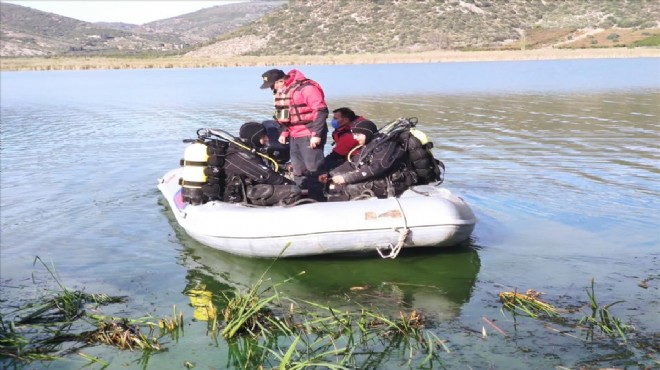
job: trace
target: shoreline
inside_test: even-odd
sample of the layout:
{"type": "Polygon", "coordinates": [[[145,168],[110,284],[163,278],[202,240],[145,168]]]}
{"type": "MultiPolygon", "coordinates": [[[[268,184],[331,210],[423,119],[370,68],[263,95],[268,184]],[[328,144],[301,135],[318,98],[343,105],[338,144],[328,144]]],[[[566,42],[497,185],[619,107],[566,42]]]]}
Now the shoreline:
{"type": "Polygon", "coordinates": [[[33,71],[66,70],[179,68],[207,68],[297,65],[331,65],[376,64],[435,63],[458,62],[528,61],[533,60],[597,59],[618,58],[660,58],[660,48],[602,48],[580,49],[547,49],[487,51],[432,51],[411,53],[363,54],[322,55],[253,56],[198,57],[178,56],[150,58],[124,57],[9,57],[0,58],[0,71],[33,71]]]}

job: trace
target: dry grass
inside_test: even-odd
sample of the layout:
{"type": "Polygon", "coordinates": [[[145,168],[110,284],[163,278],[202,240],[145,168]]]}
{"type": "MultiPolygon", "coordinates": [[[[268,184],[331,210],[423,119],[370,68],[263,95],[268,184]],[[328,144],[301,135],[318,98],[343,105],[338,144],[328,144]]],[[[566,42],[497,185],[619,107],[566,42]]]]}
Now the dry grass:
{"type": "Polygon", "coordinates": [[[529,47],[536,46],[551,45],[561,38],[566,37],[571,34],[575,31],[574,29],[564,28],[554,28],[544,29],[539,28],[535,29],[525,30],[526,46],[529,47]]]}
{"type": "Polygon", "coordinates": [[[548,49],[485,51],[432,51],[416,53],[361,54],[343,55],[315,55],[271,56],[244,56],[217,58],[170,57],[143,59],[97,57],[81,58],[65,58],[61,57],[43,58],[3,58],[0,62],[0,71],[22,71],[111,69],[200,68],[248,66],[318,65],[369,64],[404,63],[427,63],[518,60],[544,60],[598,58],[621,58],[660,57],[660,48],[603,48],[581,49],[548,49]]]}

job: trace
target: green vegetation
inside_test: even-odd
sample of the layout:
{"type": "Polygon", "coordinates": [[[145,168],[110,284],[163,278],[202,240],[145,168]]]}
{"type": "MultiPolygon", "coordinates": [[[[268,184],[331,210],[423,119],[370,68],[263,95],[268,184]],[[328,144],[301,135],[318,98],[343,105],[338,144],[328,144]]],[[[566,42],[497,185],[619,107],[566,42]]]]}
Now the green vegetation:
{"type": "MultiPolygon", "coordinates": [[[[369,307],[346,309],[283,296],[278,288],[304,272],[276,284],[264,278],[276,259],[253,285],[230,292],[219,292],[217,302],[212,299],[214,293],[201,286],[186,291],[196,312],[194,316],[198,324],[206,321],[208,336],[215,341],[222,338],[226,343],[229,367],[254,369],[261,368],[304,369],[312,367],[335,369],[381,368],[396,358],[401,366],[413,368],[443,368],[443,357],[453,353],[448,343],[429,328],[433,323],[421,312],[414,310],[391,316],[369,307]]],[[[91,345],[106,345],[120,350],[139,351],[142,368],[147,369],[150,356],[166,349],[160,340],[167,335],[177,342],[184,334],[184,326],[196,323],[185,320],[183,314],[174,307],[171,316],[158,319],[148,316],[134,319],[101,315],[98,311],[100,306],[127,302],[126,297],[113,297],[70,290],[60,282],[54,267],[36,258],[56,283],[59,291],[47,291],[35,299],[8,312],[0,312],[0,361],[18,368],[36,361],[52,361],[76,353],[89,365],[110,366],[106,360],[83,353],[84,348],[91,345]]],[[[653,352],[654,337],[638,336],[631,325],[623,323],[610,310],[622,301],[601,305],[596,298],[594,280],[586,290],[588,301],[583,307],[561,310],[539,299],[541,293],[529,289],[526,293],[504,292],[498,294],[505,310],[531,320],[546,320],[565,328],[558,331],[545,323],[543,327],[578,340],[594,342],[603,338],[622,339],[618,346],[623,352],[635,348],[653,352]],[[586,340],[570,334],[574,330],[587,330],[586,340]],[[583,309],[591,311],[576,321],[575,314],[583,309]],[[595,336],[597,330],[604,335],[595,336]]],[[[491,320],[482,317],[486,324],[505,337],[510,335],[491,320]]],[[[485,340],[488,336],[484,325],[480,339],[485,340]]],[[[183,367],[194,368],[195,364],[185,360],[183,367]]],[[[649,277],[640,283],[642,287],[648,287],[649,277]]],[[[521,327],[522,322],[514,322],[513,328],[521,327]]]]}
{"type": "MultiPolygon", "coordinates": [[[[559,310],[551,305],[540,300],[539,297],[541,293],[529,289],[526,293],[510,292],[505,292],[499,293],[500,300],[503,304],[503,308],[511,312],[515,315],[521,315],[538,319],[549,319],[563,325],[587,330],[587,338],[592,340],[595,339],[593,330],[598,329],[604,334],[612,338],[619,338],[627,342],[626,332],[634,330],[633,326],[624,323],[610,312],[611,307],[624,301],[618,301],[602,306],[597,303],[595,292],[595,281],[592,279],[590,288],[586,290],[588,298],[588,302],[587,309],[591,310],[590,314],[583,315],[576,323],[571,317],[559,315],[559,310]]],[[[563,310],[568,314],[575,310],[563,310]]]]}
{"type": "Polygon", "coordinates": [[[633,326],[622,323],[620,319],[612,315],[609,310],[613,306],[624,301],[617,301],[601,307],[596,300],[594,284],[594,280],[592,279],[590,288],[586,289],[589,300],[591,312],[591,314],[583,316],[578,323],[580,325],[586,324],[589,330],[589,334],[593,337],[593,330],[597,328],[610,337],[617,336],[626,341],[626,332],[634,329],[633,326]]]}
{"type": "Polygon", "coordinates": [[[371,53],[412,53],[430,51],[513,50],[558,47],[564,48],[658,46],[646,43],[637,44],[644,36],[628,37],[639,30],[650,30],[657,36],[660,17],[660,3],[653,0],[620,1],[598,0],[563,1],[491,0],[457,1],[404,0],[390,1],[349,1],[293,0],[288,2],[280,1],[254,1],[213,7],[177,17],[153,22],[143,26],[107,23],[89,23],[52,15],[16,5],[4,3],[0,21],[0,31],[3,42],[1,53],[2,57],[21,56],[64,56],[105,57],[133,56],[137,58],[188,55],[213,58],[232,56],[330,56],[371,53]],[[593,30],[604,29],[602,39],[579,42],[585,30],[593,30]],[[619,36],[605,43],[605,36],[613,35],[614,29],[619,36]]]}
{"type": "Polygon", "coordinates": [[[659,47],[660,45],[660,35],[654,35],[638,41],[633,42],[633,47],[659,47]]]}
{"type": "MultiPolygon", "coordinates": [[[[391,318],[366,308],[356,312],[340,310],[310,302],[298,303],[279,294],[277,287],[289,280],[268,286],[264,279],[267,269],[260,279],[245,291],[237,289],[233,295],[222,294],[222,325],[218,325],[218,315],[209,291],[194,289],[188,292],[194,307],[204,309],[210,336],[214,338],[220,333],[229,345],[230,362],[240,368],[259,368],[265,365],[290,369],[300,369],[317,366],[333,369],[354,369],[368,363],[371,368],[386,360],[390,351],[406,352],[409,365],[418,360],[422,365],[440,361],[438,348],[450,351],[435,334],[425,331],[423,317],[415,311],[391,318]]],[[[159,339],[168,335],[175,339],[182,335],[185,321],[182,313],[174,307],[172,317],[157,319],[150,316],[134,319],[97,314],[99,306],[126,302],[126,298],[89,294],[71,290],[61,283],[53,266],[46,265],[40,258],[36,257],[57,284],[59,292],[46,291],[37,299],[0,316],[0,359],[11,359],[10,364],[28,364],[34,361],[52,361],[76,352],[90,364],[109,366],[104,360],[81,352],[86,346],[100,344],[111,346],[121,350],[141,351],[143,367],[147,365],[149,356],[164,349],[159,339]],[[63,346],[67,342],[74,345],[63,346]]],[[[195,366],[187,362],[187,368],[195,366]]]]}
{"type": "Polygon", "coordinates": [[[557,317],[557,310],[552,306],[539,300],[540,293],[530,290],[529,290],[525,293],[511,292],[505,292],[499,293],[500,300],[502,301],[504,308],[505,308],[513,312],[518,312],[530,317],[537,318],[541,315],[547,317],[557,317]]]}
{"type": "Polygon", "coordinates": [[[569,2],[557,1],[492,0],[458,1],[358,1],[348,2],[313,0],[299,1],[293,0],[286,6],[267,14],[259,21],[220,37],[220,41],[248,35],[256,35],[263,37],[274,35],[265,47],[249,52],[248,55],[321,55],[326,54],[407,52],[431,50],[494,50],[502,48],[515,48],[546,47],[565,40],[565,37],[582,29],[611,28],[616,27],[633,29],[657,27],[660,11],[658,2],[650,0],[629,1],[623,3],[601,0],[589,0],[569,2]],[[282,19],[297,19],[295,23],[282,27],[282,19]],[[522,37],[528,39],[521,44],[522,37]]]}

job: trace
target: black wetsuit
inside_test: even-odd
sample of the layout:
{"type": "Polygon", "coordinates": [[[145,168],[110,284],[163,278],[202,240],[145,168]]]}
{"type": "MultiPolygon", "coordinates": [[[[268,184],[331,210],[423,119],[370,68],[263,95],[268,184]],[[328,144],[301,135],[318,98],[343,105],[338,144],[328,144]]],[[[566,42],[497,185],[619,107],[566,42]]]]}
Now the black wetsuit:
{"type": "Polygon", "coordinates": [[[406,165],[406,152],[397,140],[386,140],[381,136],[377,136],[360,151],[359,155],[352,158],[351,162],[347,162],[336,168],[330,172],[330,176],[341,175],[347,184],[335,186],[335,190],[330,192],[328,200],[341,200],[352,199],[365,194],[372,194],[380,198],[400,195],[410,184],[414,183],[414,176],[406,165]]]}

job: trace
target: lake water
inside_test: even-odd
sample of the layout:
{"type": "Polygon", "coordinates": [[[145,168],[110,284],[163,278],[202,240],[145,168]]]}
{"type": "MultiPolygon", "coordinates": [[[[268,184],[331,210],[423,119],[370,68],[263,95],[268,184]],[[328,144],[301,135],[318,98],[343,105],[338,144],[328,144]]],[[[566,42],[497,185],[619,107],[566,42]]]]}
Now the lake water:
{"type": "MultiPolygon", "coordinates": [[[[599,304],[626,301],[610,308],[613,314],[636,327],[634,336],[658,339],[660,316],[658,260],[660,253],[660,59],[630,59],[298,67],[323,86],[331,110],[345,105],[380,124],[398,117],[419,117],[420,127],[435,144],[434,152],[447,166],[444,186],[466,199],[479,219],[470,246],[440,253],[403,253],[396,259],[332,257],[276,261],[268,276],[277,282],[303,271],[307,272],[281,289],[292,296],[335,305],[373,304],[388,312],[417,309],[431,319],[430,328],[453,352],[441,355],[445,368],[502,369],[658,366],[658,356],[645,347],[604,339],[590,341],[574,328],[502,313],[498,292],[532,289],[546,293],[541,298],[563,308],[585,305],[592,278],[599,304]],[[494,330],[483,318],[496,323],[508,336],[494,330]],[[356,286],[367,287],[363,292],[349,289],[356,286]]],[[[125,305],[104,308],[107,314],[130,317],[171,315],[172,304],[183,310],[186,319],[193,316],[185,290],[202,283],[215,292],[252,284],[272,262],[231,256],[196,243],[178,228],[156,189],[156,179],[178,164],[185,146],[180,140],[193,137],[199,127],[217,127],[236,133],[243,122],[270,118],[272,97],[268,91],[258,89],[264,67],[253,68],[20,72],[3,72],[1,76],[1,232],[0,271],[3,311],[16,297],[34,296],[30,274],[49,280],[43,268],[32,263],[36,255],[54,265],[62,282],[70,288],[130,297],[125,305]]],[[[169,351],[151,356],[148,368],[182,368],[185,360],[202,369],[229,367],[227,345],[205,336],[205,323],[187,322],[185,337],[165,344],[169,351]]],[[[83,351],[109,362],[112,369],[141,368],[140,353],[97,346],[83,351]]],[[[87,362],[74,354],[64,360],[38,365],[53,368],[79,368],[87,362]]],[[[401,368],[400,358],[390,354],[378,368],[401,368]]]]}

